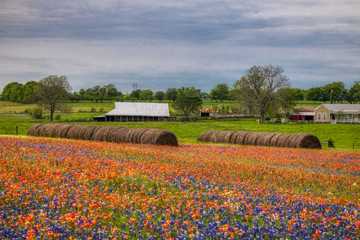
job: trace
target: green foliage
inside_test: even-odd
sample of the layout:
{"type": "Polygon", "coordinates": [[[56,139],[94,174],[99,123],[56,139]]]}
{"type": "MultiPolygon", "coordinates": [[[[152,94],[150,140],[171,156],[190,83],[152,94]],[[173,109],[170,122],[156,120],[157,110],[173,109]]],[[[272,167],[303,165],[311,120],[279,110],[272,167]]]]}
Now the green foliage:
{"type": "Polygon", "coordinates": [[[351,103],[360,102],[360,81],[355,81],[351,88],[349,90],[346,97],[346,100],[351,103]]]}
{"type": "Polygon", "coordinates": [[[165,99],[171,101],[175,101],[177,97],[178,93],[177,89],[175,88],[168,88],[165,93],[165,99]]]}
{"type": "Polygon", "coordinates": [[[140,93],[140,100],[147,100],[152,101],[154,99],[153,92],[149,89],[145,89],[147,90],[142,90],[140,93]]]}
{"type": "Polygon", "coordinates": [[[26,112],[30,114],[34,119],[42,119],[43,117],[43,112],[41,108],[40,107],[36,107],[32,109],[27,109],[27,111],[26,112]]]}
{"type": "Polygon", "coordinates": [[[46,110],[50,111],[50,121],[54,120],[53,119],[53,115],[55,111],[63,111],[67,109],[66,104],[63,103],[68,99],[70,95],[71,87],[68,81],[66,76],[49,75],[51,76],[46,77],[39,81],[39,85],[36,89],[35,96],[37,100],[38,105],[46,110]]]}
{"type": "Polygon", "coordinates": [[[173,104],[174,109],[181,111],[184,113],[185,117],[188,117],[190,113],[194,113],[199,111],[201,106],[202,106],[201,93],[200,89],[196,89],[192,86],[193,87],[182,87],[178,89],[178,95],[176,99],[173,104]]]}
{"type": "Polygon", "coordinates": [[[156,99],[154,100],[157,100],[161,102],[162,101],[165,99],[165,93],[162,91],[157,91],[155,94],[154,98],[156,99]]]}
{"type": "Polygon", "coordinates": [[[328,147],[331,148],[335,148],[334,142],[331,137],[328,141],[328,147]]]}
{"type": "Polygon", "coordinates": [[[225,83],[219,83],[221,84],[217,84],[210,92],[209,97],[213,100],[219,101],[228,100],[229,98],[229,86],[225,83]]]}

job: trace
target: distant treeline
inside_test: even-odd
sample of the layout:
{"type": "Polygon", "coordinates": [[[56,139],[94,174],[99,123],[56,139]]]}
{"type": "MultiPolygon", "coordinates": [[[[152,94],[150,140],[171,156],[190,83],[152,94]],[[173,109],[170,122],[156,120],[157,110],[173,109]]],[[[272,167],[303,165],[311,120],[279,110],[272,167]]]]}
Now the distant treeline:
{"type": "MultiPolygon", "coordinates": [[[[163,101],[161,100],[175,101],[178,94],[177,88],[169,88],[165,91],[158,91],[154,93],[151,89],[142,90],[138,89],[133,91],[129,94],[124,94],[116,88],[114,84],[109,84],[102,86],[97,85],[93,87],[81,90],[77,92],[73,92],[69,94],[69,100],[76,102],[85,100],[95,102],[101,102],[106,100],[117,101],[131,101],[143,100],[150,101],[154,100],[163,101]]],[[[323,86],[311,88],[306,90],[297,88],[291,88],[289,87],[284,90],[288,91],[295,99],[293,100],[300,101],[305,100],[309,101],[338,102],[348,102],[352,103],[360,101],[360,81],[355,81],[351,88],[346,89],[343,82],[335,82],[327,84],[323,86]]],[[[22,103],[31,103],[37,101],[34,98],[34,94],[39,83],[35,81],[30,81],[24,84],[16,82],[11,82],[5,86],[1,94],[1,100],[22,103]]],[[[200,93],[203,100],[212,100],[217,101],[232,100],[236,100],[236,91],[234,88],[230,88],[225,82],[217,85],[208,93],[204,92],[200,93]]]]}

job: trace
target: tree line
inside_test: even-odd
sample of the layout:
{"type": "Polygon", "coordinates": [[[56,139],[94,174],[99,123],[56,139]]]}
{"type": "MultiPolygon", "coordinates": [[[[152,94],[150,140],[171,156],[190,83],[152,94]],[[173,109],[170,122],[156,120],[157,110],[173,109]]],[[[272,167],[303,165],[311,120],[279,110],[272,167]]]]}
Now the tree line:
{"type": "Polygon", "coordinates": [[[14,82],[10,83],[5,86],[1,95],[1,100],[23,103],[31,103],[36,102],[43,108],[49,110],[51,114],[51,121],[54,111],[61,110],[61,106],[60,102],[68,100],[77,102],[86,100],[96,102],[101,102],[106,100],[119,101],[137,101],[141,100],[148,101],[156,100],[160,101],[167,100],[173,102],[173,107],[178,110],[183,112],[185,116],[197,111],[202,104],[202,100],[224,101],[229,100],[236,101],[243,113],[260,114],[261,120],[264,120],[266,115],[277,114],[281,108],[285,113],[291,111],[296,104],[296,101],[306,100],[310,101],[337,102],[344,102],[355,103],[360,101],[360,81],[355,81],[350,89],[346,89],[343,82],[333,82],[320,87],[316,87],[305,90],[297,88],[290,87],[288,78],[284,75],[284,71],[281,67],[277,67],[270,65],[265,66],[253,66],[247,70],[246,74],[238,80],[230,87],[225,83],[219,83],[208,93],[202,91],[193,87],[169,88],[165,91],[158,91],[154,93],[152,90],[148,89],[143,90],[139,89],[134,90],[129,94],[124,94],[120,91],[112,84],[101,86],[97,85],[87,89],[82,89],[78,92],[71,92],[71,87],[65,76],[61,76],[51,75],[39,81],[30,81],[25,84],[14,82]]]}

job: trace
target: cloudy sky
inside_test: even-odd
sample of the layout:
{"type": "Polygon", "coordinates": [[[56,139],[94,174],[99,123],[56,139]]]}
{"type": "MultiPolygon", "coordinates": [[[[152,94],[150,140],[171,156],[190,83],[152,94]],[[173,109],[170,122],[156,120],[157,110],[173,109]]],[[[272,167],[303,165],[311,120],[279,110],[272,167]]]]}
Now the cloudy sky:
{"type": "Polygon", "coordinates": [[[226,83],[230,86],[244,75],[247,69],[254,65],[272,65],[282,67],[292,86],[305,89],[326,84],[335,81],[343,81],[348,89],[356,81],[360,80],[360,0],[354,0],[222,0],[125,0],[0,0],[0,92],[7,83],[16,81],[22,83],[32,80],[38,81],[49,75],[66,75],[74,91],[99,85],[113,84],[124,93],[131,92],[135,82],[140,89],[165,90],[171,87],[194,86],[207,92],[219,83],[226,83]]]}

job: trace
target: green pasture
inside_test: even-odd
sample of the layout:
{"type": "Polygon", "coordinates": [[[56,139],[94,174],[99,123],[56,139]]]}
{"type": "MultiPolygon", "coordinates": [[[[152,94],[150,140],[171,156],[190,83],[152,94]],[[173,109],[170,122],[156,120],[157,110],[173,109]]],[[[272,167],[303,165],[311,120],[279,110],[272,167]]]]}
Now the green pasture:
{"type": "MultiPolygon", "coordinates": [[[[60,114],[60,119],[53,121],[57,123],[63,122],[72,124],[101,125],[109,126],[142,127],[146,127],[162,129],[167,129],[175,133],[180,143],[197,143],[197,138],[200,133],[209,130],[239,130],[269,132],[300,133],[310,133],[316,135],[323,144],[325,149],[327,146],[327,141],[331,138],[334,142],[336,148],[341,149],[360,149],[360,124],[308,124],[288,123],[284,124],[278,123],[263,123],[259,124],[255,119],[227,120],[220,120],[202,119],[195,122],[96,122],[92,120],[93,116],[100,115],[110,111],[114,106],[114,102],[105,102],[99,103],[83,102],[69,104],[71,109],[69,113],[56,113],[55,116],[60,114]]],[[[13,135],[17,133],[20,135],[26,135],[29,128],[36,123],[48,123],[45,113],[45,119],[37,120],[24,113],[26,109],[35,107],[35,105],[27,105],[8,102],[0,101],[0,134],[13,135]]],[[[217,102],[206,101],[203,107],[210,107],[216,104],[232,104],[232,102],[217,102]]]]}

